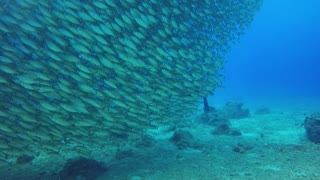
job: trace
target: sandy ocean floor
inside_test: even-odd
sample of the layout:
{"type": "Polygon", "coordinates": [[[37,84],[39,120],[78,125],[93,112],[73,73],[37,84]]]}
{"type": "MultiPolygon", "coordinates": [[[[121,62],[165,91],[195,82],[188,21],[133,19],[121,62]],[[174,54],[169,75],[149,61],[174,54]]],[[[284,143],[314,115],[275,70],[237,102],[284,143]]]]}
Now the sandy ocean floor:
{"type": "Polygon", "coordinates": [[[185,129],[191,132],[198,140],[202,148],[178,150],[167,138],[171,136],[169,131],[167,135],[163,134],[159,135],[157,144],[153,147],[133,150],[132,156],[124,158],[109,167],[109,171],[98,179],[139,180],[201,180],[224,179],[320,179],[320,144],[314,144],[308,141],[306,137],[304,128],[302,124],[308,112],[303,110],[299,111],[275,111],[270,114],[264,115],[253,115],[249,118],[231,121],[233,127],[238,129],[242,132],[242,136],[213,135],[209,133],[214,127],[197,123],[185,129]],[[241,149],[236,153],[235,148],[241,149]]]}
{"type": "MultiPolygon", "coordinates": [[[[271,109],[271,114],[257,115],[252,112],[250,118],[231,120],[231,127],[241,131],[242,136],[216,135],[212,135],[211,132],[215,127],[195,121],[182,128],[192,133],[199,145],[197,148],[190,148],[179,150],[173,143],[169,141],[174,132],[161,130],[150,132],[156,140],[153,146],[140,148],[127,148],[128,152],[118,157],[117,161],[112,161],[104,159],[99,159],[103,162],[106,161],[108,165],[108,170],[97,180],[196,180],[229,179],[269,179],[320,179],[320,144],[315,144],[308,141],[305,134],[303,123],[306,116],[312,112],[307,110],[288,109],[284,110],[275,110],[271,109]]],[[[57,158],[47,161],[40,167],[41,163],[39,159],[31,164],[21,166],[2,167],[1,174],[9,173],[13,175],[21,174],[20,179],[35,179],[24,175],[32,169],[38,170],[38,174],[42,171],[60,168],[65,160],[57,158]]],[[[55,175],[50,176],[40,175],[38,179],[55,180],[60,180],[56,171],[55,175]]],[[[82,177],[76,180],[84,180],[82,177]]]]}

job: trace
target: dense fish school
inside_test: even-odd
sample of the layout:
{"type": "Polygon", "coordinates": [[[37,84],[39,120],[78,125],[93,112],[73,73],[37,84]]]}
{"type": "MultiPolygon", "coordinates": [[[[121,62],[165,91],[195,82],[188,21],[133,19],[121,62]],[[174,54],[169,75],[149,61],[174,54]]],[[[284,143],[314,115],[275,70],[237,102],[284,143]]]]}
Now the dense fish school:
{"type": "Polygon", "coordinates": [[[109,140],[115,137],[127,138],[142,135],[145,129],[155,127],[160,123],[170,123],[178,118],[182,118],[197,109],[200,98],[210,95],[221,82],[219,71],[223,65],[225,55],[230,48],[230,42],[234,42],[245,30],[253,19],[255,13],[262,4],[262,0],[205,0],[201,1],[179,0],[146,1],[126,0],[98,0],[94,1],[78,0],[10,0],[0,2],[0,39],[0,159],[5,162],[12,162],[22,154],[33,156],[56,154],[65,155],[71,152],[89,157],[98,143],[100,148],[107,147],[109,140]]]}

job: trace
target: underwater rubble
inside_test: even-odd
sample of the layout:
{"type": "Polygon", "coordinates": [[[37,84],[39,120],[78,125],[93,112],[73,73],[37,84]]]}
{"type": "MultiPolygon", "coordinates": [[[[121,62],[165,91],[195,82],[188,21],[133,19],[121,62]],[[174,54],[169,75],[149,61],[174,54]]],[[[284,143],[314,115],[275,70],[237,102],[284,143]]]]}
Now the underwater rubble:
{"type": "Polygon", "coordinates": [[[227,102],[224,106],[221,111],[222,111],[226,118],[231,119],[241,119],[246,118],[250,116],[250,112],[249,109],[243,107],[243,103],[235,102],[227,102]]]}
{"type": "Polygon", "coordinates": [[[222,124],[218,126],[213,130],[211,132],[212,135],[227,135],[236,136],[240,136],[243,134],[240,131],[240,130],[233,128],[229,127],[231,126],[227,124],[222,124]]]}
{"type": "Polygon", "coordinates": [[[181,150],[181,149],[192,148],[200,148],[201,146],[200,144],[189,131],[178,129],[180,130],[176,130],[170,139],[171,142],[175,144],[177,148],[181,150]]]}
{"type": "Polygon", "coordinates": [[[204,102],[204,113],[203,113],[198,117],[198,121],[204,124],[205,124],[216,127],[211,132],[212,135],[226,135],[237,136],[241,136],[242,134],[239,130],[231,127],[230,119],[248,117],[244,115],[247,114],[248,116],[249,109],[243,109],[242,107],[243,103],[234,103],[228,102],[222,109],[218,109],[209,105],[205,100],[204,102]]]}
{"type": "Polygon", "coordinates": [[[305,118],[304,125],[308,139],[312,142],[316,143],[320,143],[320,113],[313,113],[305,118]]]}
{"type": "Polygon", "coordinates": [[[83,157],[79,157],[77,158],[71,159],[66,162],[59,174],[59,179],[64,180],[72,180],[79,179],[88,180],[95,179],[99,176],[107,171],[107,168],[103,164],[92,159],[88,159],[83,157]]]}

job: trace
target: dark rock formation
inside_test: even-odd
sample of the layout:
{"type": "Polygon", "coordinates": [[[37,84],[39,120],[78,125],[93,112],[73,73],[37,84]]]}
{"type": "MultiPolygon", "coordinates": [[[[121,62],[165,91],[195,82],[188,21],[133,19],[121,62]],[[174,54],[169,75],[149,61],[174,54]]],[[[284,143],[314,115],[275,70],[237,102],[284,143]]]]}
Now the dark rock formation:
{"type": "Polygon", "coordinates": [[[72,159],[67,161],[62,169],[59,174],[59,179],[64,180],[73,180],[77,179],[86,180],[90,180],[95,179],[107,170],[107,168],[102,164],[92,159],[88,159],[83,157],[79,157],[79,158],[72,159]]]}
{"type": "Polygon", "coordinates": [[[243,104],[242,103],[228,102],[227,102],[223,108],[222,110],[224,114],[224,116],[228,119],[240,119],[249,117],[250,115],[249,109],[243,108],[243,104]]]}
{"type": "Polygon", "coordinates": [[[207,113],[211,111],[211,109],[208,103],[207,98],[208,97],[205,97],[203,98],[204,102],[203,100],[204,104],[204,113],[207,113]]]}
{"type": "Polygon", "coordinates": [[[196,139],[193,136],[190,132],[183,130],[177,130],[170,139],[170,141],[174,143],[178,148],[178,149],[193,148],[199,148],[200,146],[196,139]]]}
{"type": "Polygon", "coordinates": [[[228,124],[223,124],[219,126],[218,125],[216,129],[211,132],[212,134],[216,135],[220,135],[225,134],[223,135],[229,134],[230,128],[228,124]]]}
{"type": "Polygon", "coordinates": [[[230,122],[228,118],[227,119],[226,114],[224,111],[218,110],[213,107],[209,107],[210,111],[204,112],[200,117],[200,122],[216,127],[211,133],[211,134],[216,135],[229,135],[238,136],[242,135],[240,131],[232,128],[230,128],[230,122]]]}
{"type": "Polygon", "coordinates": [[[241,136],[242,134],[239,130],[230,128],[231,127],[227,124],[223,124],[221,125],[216,127],[216,129],[214,129],[211,133],[211,134],[216,135],[228,135],[237,136],[241,136]]]}
{"type": "Polygon", "coordinates": [[[311,115],[306,117],[305,120],[304,124],[307,136],[309,140],[315,143],[320,143],[320,113],[315,113],[311,115]]]}
{"type": "Polygon", "coordinates": [[[239,142],[234,148],[233,146],[233,151],[239,153],[243,154],[244,153],[247,151],[251,150],[252,148],[253,150],[253,145],[246,143],[241,143],[239,142]]]}
{"type": "Polygon", "coordinates": [[[214,126],[218,126],[226,124],[229,124],[229,120],[225,117],[224,113],[220,111],[215,109],[212,107],[210,107],[210,112],[204,113],[201,115],[200,120],[203,123],[214,126]]]}

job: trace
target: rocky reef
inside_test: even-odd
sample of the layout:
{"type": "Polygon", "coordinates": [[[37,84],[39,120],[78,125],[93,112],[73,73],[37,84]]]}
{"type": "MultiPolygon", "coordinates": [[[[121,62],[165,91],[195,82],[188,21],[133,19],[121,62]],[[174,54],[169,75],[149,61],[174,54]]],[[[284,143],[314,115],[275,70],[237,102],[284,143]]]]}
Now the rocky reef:
{"type": "Polygon", "coordinates": [[[304,125],[308,139],[313,142],[316,143],[320,143],[320,113],[315,113],[310,115],[305,118],[304,125]]]}

